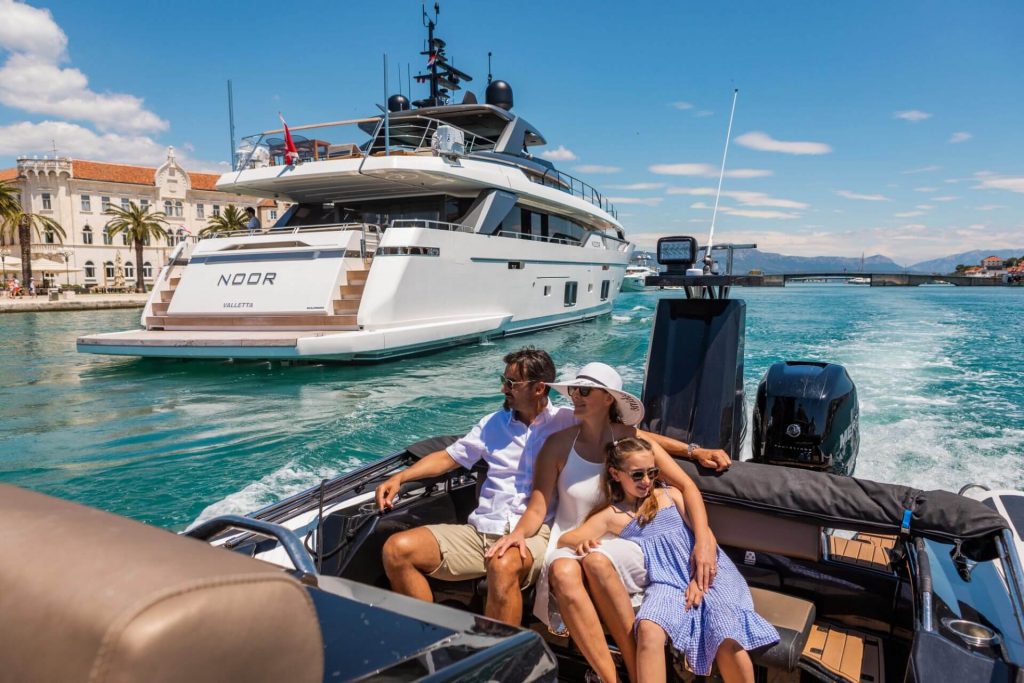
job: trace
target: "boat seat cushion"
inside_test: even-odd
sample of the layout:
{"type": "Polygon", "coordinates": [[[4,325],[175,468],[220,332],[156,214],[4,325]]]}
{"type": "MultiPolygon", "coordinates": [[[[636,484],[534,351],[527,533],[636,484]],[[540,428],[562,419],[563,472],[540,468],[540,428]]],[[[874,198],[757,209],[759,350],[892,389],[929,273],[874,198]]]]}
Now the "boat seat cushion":
{"type": "Polygon", "coordinates": [[[132,681],[198,683],[220,681],[288,681],[312,683],[322,681],[324,664],[323,643],[317,614],[306,588],[276,566],[111,514],[0,483],[0,538],[4,538],[4,552],[0,554],[0,679],[14,681],[90,681],[94,683],[132,681]]]}
{"type": "Polygon", "coordinates": [[[798,664],[815,618],[815,608],[812,602],[773,591],[752,587],[751,592],[756,612],[772,624],[779,631],[780,641],[774,645],[758,649],[751,653],[754,662],[767,668],[789,671],[795,670],[798,664]]]}

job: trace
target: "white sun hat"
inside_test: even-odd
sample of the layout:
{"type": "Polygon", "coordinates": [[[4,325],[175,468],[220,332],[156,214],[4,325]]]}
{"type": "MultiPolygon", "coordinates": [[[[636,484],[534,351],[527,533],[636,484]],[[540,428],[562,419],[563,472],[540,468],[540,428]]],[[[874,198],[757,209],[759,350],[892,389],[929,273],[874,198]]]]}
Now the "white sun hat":
{"type": "Polygon", "coordinates": [[[615,400],[617,409],[623,423],[629,426],[637,425],[644,417],[644,408],[640,400],[635,396],[622,390],[622,378],[611,366],[599,362],[587,363],[581,368],[574,379],[566,382],[549,383],[548,385],[563,395],[568,396],[568,388],[573,387],[591,387],[607,391],[615,400]]]}

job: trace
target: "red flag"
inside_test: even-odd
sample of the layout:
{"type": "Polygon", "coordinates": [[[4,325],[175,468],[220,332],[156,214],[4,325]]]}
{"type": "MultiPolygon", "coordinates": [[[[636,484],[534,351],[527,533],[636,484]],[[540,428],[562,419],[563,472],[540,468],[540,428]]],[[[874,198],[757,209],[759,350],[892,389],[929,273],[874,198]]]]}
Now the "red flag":
{"type": "Polygon", "coordinates": [[[299,156],[289,129],[282,116],[279,112],[279,117],[284,128],[285,142],[285,161],[288,166],[293,165],[298,162],[299,156]]]}
{"type": "Polygon", "coordinates": [[[427,65],[428,67],[433,66],[437,58],[437,53],[431,53],[428,60],[427,65]]]}

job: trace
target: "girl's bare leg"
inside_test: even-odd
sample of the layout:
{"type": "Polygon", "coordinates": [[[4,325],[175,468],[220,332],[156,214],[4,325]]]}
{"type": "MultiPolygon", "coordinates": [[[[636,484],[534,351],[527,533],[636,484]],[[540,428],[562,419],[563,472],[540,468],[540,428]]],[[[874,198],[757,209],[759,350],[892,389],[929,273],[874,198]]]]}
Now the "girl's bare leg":
{"type": "Polygon", "coordinates": [[[715,660],[721,675],[725,683],[754,683],[754,669],[749,654],[741,647],[737,641],[730,639],[725,639],[717,651],[715,660]]]}
{"type": "Polygon", "coordinates": [[[666,679],[666,670],[665,649],[667,637],[662,627],[651,621],[645,619],[638,622],[637,631],[637,673],[640,681],[644,683],[664,683],[666,679]]]}
{"type": "Polygon", "coordinates": [[[616,672],[613,659],[607,645],[597,612],[584,586],[583,579],[583,570],[578,560],[562,558],[554,561],[549,568],[549,577],[551,589],[555,596],[563,619],[573,639],[590,665],[603,681],[610,683],[616,681],[616,672]]]}
{"type": "Polygon", "coordinates": [[[599,552],[591,552],[582,559],[583,570],[586,575],[591,597],[600,616],[618,647],[625,662],[630,680],[635,683],[638,681],[636,665],[636,645],[632,630],[635,617],[633,608],[623,582],[610,558],[599,552]]]}

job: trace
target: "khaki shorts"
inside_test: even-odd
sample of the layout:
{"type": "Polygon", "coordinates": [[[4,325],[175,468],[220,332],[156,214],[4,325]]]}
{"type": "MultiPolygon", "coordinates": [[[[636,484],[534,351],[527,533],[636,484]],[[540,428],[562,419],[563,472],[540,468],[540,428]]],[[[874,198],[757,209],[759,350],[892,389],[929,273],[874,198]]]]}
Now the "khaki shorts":
{"type": "MultiPolygon", "coordinates": [[[[481,533],[471,525],[440,524],[425,526],[434,536],[439,546],[442,559],[441,564],[428,576],[447,581],[459,581],[482,577],[487,574],[484,557],[485,551],[499,539],[502,535],[481,533]]],[[[550,535],[549,525],[543,525],[537,534],[526,539],[527,548],[533,558],[531,569],[521,588],[526,588],[535,581],[541,570],[550,535]]],[[[516,547],[505,552],[519,552],[516,547]]]]}

